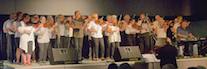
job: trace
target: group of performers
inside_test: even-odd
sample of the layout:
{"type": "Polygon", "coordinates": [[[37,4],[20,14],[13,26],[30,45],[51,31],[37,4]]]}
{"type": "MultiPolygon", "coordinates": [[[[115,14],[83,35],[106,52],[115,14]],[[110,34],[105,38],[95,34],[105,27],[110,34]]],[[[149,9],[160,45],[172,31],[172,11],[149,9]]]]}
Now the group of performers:
{"type": "MultiPolygon", "coordinates": [[[[88,49],[88,58],[97,61],[99,57],[99,51],[101,60],[108,59],[113,59],[114,53],[117,48],[124,45],[127,45],[125,42],[127,42],[129,46],[139,46],[141,53],[151,53],[154,47],[151,43],[152,41],[155,42],[155,47],[161,47],[165,42],[166,38],[170,38],[172,44],[176,44],[175,38],[178,37],[188,38],[189,37],[194,37],[186,28],[190,22],[185,20],[183,20],[182,16],[178,16],[174,21],[170,20],[165,20],[157,14],[155,17],[156,21],[150,21],[148,15],[142,14],[140,15],[139,19],[132,18],[127,14],[122,18],[125,20],[121,20],[122,14],[118,19],[116,15],[106,15],[106,21],[103,20],[103,17],[99,19],[98,13],[93,13],[84,18],[79,11],[75,11],[75,16],[68,16],[66,17],[60,14],[56,16],[54,21],[53,16],[49,15],[47,17],[43,16],[34,15],[30,17],[27,13],[17,12],[19,13],[12,13],[7,21],[5,21],[3,26],[3,30],[7,35],[7,52],[9,61],[12,62],[15,60],[17,64],[19,64],[20,54],[23,59],[23,65],[33,65],[30,61],[31,57],[33,58],[32,62],[36,62],[36,54],[38,54],[34,52],[37,50],[39,55],[38,63],[43,64],[46,62],[46,58],[50,56],[52,48],[76,48],[78,53],[78,59],[83,61],[82,53],[82,49],[88,49]],[[37,46],[39,49],[38,51],[37,46]],[[16,57],[15,55],[16,52],[16,57]]],[[[184,53],[188,53],[188,46],[186,43],[182,43],[179,47],[180,51],[179,55],[190,55],[184,53]]],[[[193,54],[198,56],[198,50],[196,49],[197,45],[194,45],[195,51],[193,48],[193,54]]]]}

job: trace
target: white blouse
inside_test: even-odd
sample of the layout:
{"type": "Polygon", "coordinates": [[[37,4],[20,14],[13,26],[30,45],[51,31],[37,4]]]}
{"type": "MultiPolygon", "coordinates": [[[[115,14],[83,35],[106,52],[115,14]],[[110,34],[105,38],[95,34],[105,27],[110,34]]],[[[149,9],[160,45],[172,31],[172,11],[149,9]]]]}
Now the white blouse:
{"type": "Polygon", "coordinates": [[[98,24],[97,25],[94,21],[90,21],[90,22],[87,28],[88,29],[96,30],[97,32],[98,33],[94,32],[91,32],[91,36],[95,38],[103,38],[102,30],[102,26],[98,24]]]}
{"type": "Polygon", "coordinates": [[[164,26],[162,29],[159,25],[157,28],[157,34],[158,32],[157,38],[166,38],[167,36],[166,32],[164,30],[164,26]]]}
{"type": "Polygon", "coordinates": [[[50,39],[49,36],[49,32],[53,32],[51,31],[46,27],[47,28],[43,27],[42,27],[38,30],[40,31],[35,32],[38,34],[38,38],[37,39],[38,43],[49,43],[50,39]],[[43,32],[45,33],[40,33],[43,32]]]}
{"type": "Polygon", "coordinates": [[[35,47],[34,34],[35,30],[36,29],[31,26],[26,26],[28,27],[18,27],[18,31],[23,34],[21,35],[20,39],[20,42],[19,47],[25,51],[27,54],[28,50],[28,42],[31,41],[32,41],[33,46],[32,44],[32,49],[34,52],[35,47]],[[27,34],[23,32],[25,30],[29,30],[32,32],[29,34],[27,34]]]}
{"type": "Polygon", "coordinates": [[[111,26],[110,24],[109,29],[110,27],[111,31],[115,31],[116,29],[116,32],[109,33],[109,39],[108,37],[109,43],[116,42],[121,42],[121,38],[119,28],[118,26],[111,26]]]}
{"type": "Polygon", "coordinates": [[[73,37],[73,28],[70,27],[67,31],[69,37],[73,37]]]}
{"type": "Polygon", "coordinates": [[[133,29],[131,24],[127,25],[126,28],[125,32],[126,34],[130,34],[130,32],[134,32],[139,33],[140,31],[138,29],[134,28],[133,29]]]}

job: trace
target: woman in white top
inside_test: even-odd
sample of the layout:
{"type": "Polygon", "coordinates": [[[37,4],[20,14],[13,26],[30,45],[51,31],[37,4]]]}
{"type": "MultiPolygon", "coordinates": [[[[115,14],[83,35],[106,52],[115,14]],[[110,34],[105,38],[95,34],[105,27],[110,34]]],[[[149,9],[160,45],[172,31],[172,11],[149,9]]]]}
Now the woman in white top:
{"type": "Polygon", "coordinates": [[[40,27],[41,29],[42,25],[41,25],[37,28],[36,29],[33,27],[31,25],[32,22],[28,22],[30,21],[30,16],[27,14],[23,14],[23,22],[20,23],[27,23],[27,26],[26,24],[22,24],[26,26],[22,26],[18,27],[18,31],[22,34],[20,38],[20,45],[19,45],[22,50],[22,53],[23,63],[25,66],[29,64],[29,65],[33,65],[32,64],[30,61],[32,52],[33,52],[35,48],[34,33],[35,32],[39,30],[40,27]]]}
{"type": "Polygon", "coordinates": [[[57,47],[56,36],[56,35],[54,31],[54,27],[55,25],[53,17],[50,15],[48,15],[47,18],[47,22],[49,27],[47,28],[50,30],[49,35],[50,40],[48,50],[48,57],[50,58],[49,54],[50,56],[52,49],[53,48],[57,48],[56,45],[57,47]]]}
{"type": "Polygon", "coordinates": [[[40,51],[39,52],[39,63],[44,63],[46,60],[47,52],[50,40],[49,36],[50,34],[48,33],[53,31],[51,30],[49,30],[49,25],[50,24],[46,23],[46,19],[45,16],[41,16],[40,19],[40,24],[44,24],[44,27],[42,27],[39,29],[40,30],[36,32],[38,36],[37,40],[38,42],[40,51]]]}
{"type": "Polygon", "coordinates": [[[98,60],[99,49],[99,45],[100,43],[101,51],[101,59],[104,60],[104,50],[105,52],[104,42],[103,38],[102,31],[106,29],[106,27],[104,28],[100,25],[102,24],[98,24],[94,22],[98,20],[98,14],[97,13],[93,13],[92,16],[92,21],[89,22],[89,24],[87,28],[87,30],[91,32],[91,35],[95,45],[95,55],[94,60],[98,61],[96,60],[98,60]]]}
{"type": "Polygon", "coordinates": [[[166,33],[169,26],[168,26],[166,22],[164,24],[162,17],[160,21],[159,20],[159,25],[154,31],[154,32],[157,36],[157,40],[155,44],[155,46],[160,46],[164,45],[167,35],[167,33],[166,33]]]}
{"type": "Polygon", "coordinates": [[[21,56],[20,51],[21,53],[21,48],[19,48],[19,43],[21,34],[22,33],[18,32],[17,28],[21,26],[20,20],[21,22],[23,14],[22,12],[18,12],[17,15],[17,19],[13,24],[14,29],[15,33],[15,45],[17,49],[16,50],[16,63],[19,64],[20,54],[21,56]]]}
{"type": "Polygon", "coordinates": [[[67,48],[68,44],[68,40],[67,35],[68,37],[67,29],[64,23],[64,21],[65,17],[61,14],[60,13],[57,17],[57,20],[55,24],[55,32],[57,36],[57,40],[58,44],[57,44],[59,48],[67,48]]]}
{"type": "Polygon", "coordinates": [[[120,29],[117,25],[117,16],[115,15],[113,15],[111,16],[112,20],[112,25],[109,25],[108,29],[107,27],[107,31],[109,34],[109,38],[108,39],[110,44],[111,42],[111,46],[108,47],[111,49],[111,55],[109,56],[107,56],[107,58],[111,57],[111,59],[113,59],[115,48],[116,48],[120,46],[121,38],[120,33],[120,29]]]}
{"type": "Polygon", "coordinates": [[[69,15],[66,19],[65,25],[67,29],[68,37],[68,43],[67,48],[71,48],[71,43],[72,45],[71,41],[73,40],[71,40],[73,36],[73,28],[70,27],[72,22],[72,17],[70,16],[69,15]]]}

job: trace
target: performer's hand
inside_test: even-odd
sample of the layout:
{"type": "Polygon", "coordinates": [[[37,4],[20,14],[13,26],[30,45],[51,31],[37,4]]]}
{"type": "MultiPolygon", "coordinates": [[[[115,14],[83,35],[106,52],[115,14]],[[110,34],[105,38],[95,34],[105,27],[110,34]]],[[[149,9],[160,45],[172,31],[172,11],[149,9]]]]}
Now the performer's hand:
{"type": "Polygon", "coordinates": [[[83,27],[79,27],[83,30],[85,29],[83,27]]]}
{"type": "Polygon", "coordinates": [[[43,26],[42,22],[39,26],[39,27],[43,27],[43,26]]]}
{"type": "Polygon", "coordinates": [[[98,31],[94,30],[94,32],[98,33],[98,31]]]}
{"type": "Polygon", "coordinates": [[[190,37],[194,38],[196,36],[191,35],[190,37]]]}
{"type": "Polygon", "coordinates": [[[117,30],[116,30],[112,32],[117,32],[117,30]]]}
{"type": "Polygon", "coordinates": [[[60,32],[55,32],[55,34],[58,34],[60,32]]]}
{"type": "Polygon", "coordinates": [[[44,34],[44,31],[39,32],[43,34],[44,34]]]}

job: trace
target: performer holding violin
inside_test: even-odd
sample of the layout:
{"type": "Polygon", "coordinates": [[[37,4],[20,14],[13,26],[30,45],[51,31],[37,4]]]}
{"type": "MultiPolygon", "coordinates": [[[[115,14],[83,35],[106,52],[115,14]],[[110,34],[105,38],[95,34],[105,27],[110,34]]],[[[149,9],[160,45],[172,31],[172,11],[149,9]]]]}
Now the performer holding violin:
{"type": "Polygon", "coordinates": [[[160,18],[159,24],[155,30],[154,31],[154,32],[157,36],[157,40],[155,44],[155,46],[159,46],[164,45],[167,35],[167,33],[166,33],[169,26],[167,24],[163,19],[164,18],[160,18]]]}
{"type": "Polygon", "coordinates": [[[68,45],[67,47],[68,49],[71,45],[71,40],[73,36],[73,29],[70,27],[72,22],[72,17],[70,16],[69,15],[66,19],[65,25],[67,29],[68,37],[67,36],[68,40],[68,45]]]}
{"type": "Polygon", "coordinates": [[[68,44],[67,46],[68,42],[67,35],[68,37],[67,33],[67,29],[64,23],[64,21],[65,17],[61,14],[60,13],[57,17],[57,20],[55,24],[55,32],[57,36],[57,41],[58,45],[57,43],[59,49],[60,48],[67,48],[68,44]]]}
{"type": "Polygon", "coordinates": [[[87,19],[87,20],[84,24],[84,21],[79,18],[81,18],[81,14],[80,11],[76,11],[75,13],[75,17],[72,21],[72,23],[70,27],[73,28],[73,33],[75,48],[77,49],[78,55],[79,60],[82,60],[82,54],[83,40],[84,34],[83,30],[84,30],[86,26],[89,21],[89,19],[87,19]]]}
{"type": "Polygon", "coordinates": [[[52,48],[57,48],[56,45],[57,47],[56,37],[56,33],[55,35],[54,29],[55,25],[53,17],[50,15],[48,15],[47,18],[48,29],[51,31],[47,33],[49,33],[50,43],[49,41],[48,54],[49,59],[51,57],[49,56],[51,53],[52,48]]]}
{"type": "Polygon", "coordinates": [[[135,22],[135,19],[131,19],[130,23],[131,24],[127,25],[125,32],[127,35],[128,41],[130,46],[135,46],[136,44],[136,33],[140,31],[136,28],[138,27],[135,22]]]}
{"type": "Polygon", "coordinates": [[[95,57],[92,59],[96,61],[98,60],[99,48],[99,43],[100,45],[101,49],[100,47],[101,51],[101,59],[104,60],[104,55],[105,51],[104,53],[105,50],[103,36],[102,31],[106,30],[107,27],[105,27],[105,28],[101,26],[103,21],[100,20],[99,22],[98,18],[98,14],[97,13],[93,13],[92,16],[92,21],[90,21],[89,26],[88,24],[87,30],[91,32],[92,40],[94,41],[95,47],[95,57]]]}
{"type": "Polygon", "coordinates": [[[141,20],[138,21],[137,25],[140,26],[140,33],[138,37],[139,39],[139,43],[140,49],[142,53],[149,53],[151,49],[150,46],[150,32],[151,34],[150,28],[148,22],[145,18],[146,18],[145,15],[146,14],[141,14],[140,17],[141,20]]]}
{"type": "Polygon", "coordinates": [[[54,30],[49,30],[49,23],[46,23],[46,19],[45,16],[41,16],[40,19],[40,24],[43,24],[43,27],[42,27],[36,32],[38,36],[37,40],[39,44],[39,50],[40,48],[39,55],[39,60],[38,60],[40,64],[45,63],[46,62],[46,58],[49,44],[50,40],[49,36],[51,35],[48,33],[53,31],[54,30]]]}
{"type": "Polygon", "coordinates": [[[115,49],[116,48],[120,47],[121,38],[120,33],[120,29],[117,25],[117,16],[115,15],[110,16],[112,17],[112,25],[109,25],[108,29],[107,27],[107,31],[109,34],[109,38],[108,39],[111,46],[110,45],[108,50],[109,52],[106,53],[110,54],[106,57],[111,57],[112,60],[114,55],[115,49]],[[111,49],[111,53],[110,50],[110,48],[111,49]]]}
{"type": "MultiPolygon", "coordinates": [[[[127,41],[127,36],[125,32],[126,27],[130,22],[130,18],[131,18],[127,13],[124,17],[124,20],[121,21],[120,24],[117,24],[121,27],[120,28],[121,39],[122,37],[121,41],[121,45],[126,45],[127,44],[126,39],[127,41]]],[[[120,17],[121,17],[121,16],[120,15],[120,17]]]]}
{"type": "MultiPolygon", "coordinates": [[[[33,34],[35,35],[35,50],[32,54],[32,58],[33,62],[37,62],[36,61],[38,58],[35,57],[38,55],[39,51],[38,52],[39,48],[39,44],[37,40],[38,35],[37,34],[33,34]]],[[[31,19],[31,20],[33,24],[32,26],[35,28],[37,28],[38,27],[40,22],[39,21],[39,16],[36,14],[34,14],[32,18],[31,19]]]]}

